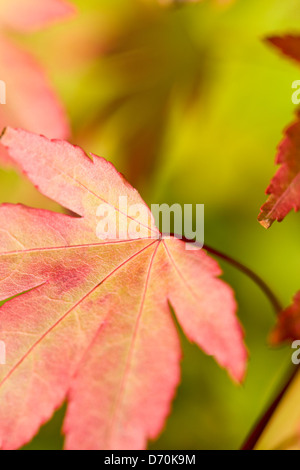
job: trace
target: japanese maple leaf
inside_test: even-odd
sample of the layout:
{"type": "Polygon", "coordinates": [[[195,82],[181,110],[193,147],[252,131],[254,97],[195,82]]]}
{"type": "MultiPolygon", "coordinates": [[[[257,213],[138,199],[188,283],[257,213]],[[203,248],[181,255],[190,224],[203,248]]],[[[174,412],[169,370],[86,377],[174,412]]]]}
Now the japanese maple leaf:
{"type": "Polygon", "coordinates": [[[0,309],[0,339],[6,343],[7,364],[0,367],[0,448],[16,449],[31,439],[40,427],[66,399],[68,404],[64,427],[67,449],[144,449],[148,438],[154,439],[162,429],[179,381],[181,352],[178,336],[170,310],[170,304],[174,309],[177,319],[188,338],[217,360],[238,381],[242,380],[245,370],[246,354],[242,339],[243,335],[235,314],[235,302],[231,289],[217,277],[220,273],[219,265],[202,250],[186,251],[184,242],[176,238],[163,238],[154,225],[151,213],[138,194],[108,161],[95,155],[91,160],[80,148],[58,140],[52,141],[25,131],[8,128],[1,139],[12,157],[41,192],[75,213],[76,217],[10,204],[0,205],[0,300],[9,299],[0,309]],[[119,214],[118,226],[125,234],[133,223],[137,226],[136,236],[102,240],[97,237],[97,213],[99,205],[104,203],[119,214]],[[127,198],[129,204],[142,204],[145,214],[141,217],[132,217],[120,212],[118,201],[120,195],[127,198]]]}
{"type": "MultiPolygon", "coordinates": [[[[262,207],[258,219],[265,228],[269,228],[275,220],[282,221],[285,217],[293,208],[297,212],[300,207],[300,114],[299,111],[296,120],[285,132],[284,140],[280,143],[276,159],[276,163],[281,165],[281,166],[272,180],[266,192],[270,195],[267,201],[262,207]]],[[[282,37],[274,37],[268,38],[269,42],[278,48],[286,55],[299,62],[300,60],[300,36],[287,35],[282,37]]]]}
{"type": "Polygon", "coordinates": [[[277,324],[271,334],[270,338],[272,343],[277,344],[287,341],[291,341],[296,340],[300,338],[300,290],[294,297],[293,304],[281,312],[278,318],[277,324]]]}
{"type": "Polygon", "coordinates": [[[282,221],[285,217],[293,208],[297,212],[300,208],[300,118],[300,113],[298,113],[297,119],[285,132],[285,137],[279,146],[276,159],[276,163],[281,165],[275,176],[273,178],[266,192],[270,195],[267,201],[262,207],[258,219],[265,228],[269,228],[275,220],[282,221]]]}
{"type": "MultiPolygon", "coordinates": [[[[38,29],[56,20],[70,16],[74,8],[62,0],[0,0],[0,79],[6,83],[6,104],[0,104],[0,127],[9,125],[23,127],[31,131],[45,134],[50,137],[65,138],[69,135],[69,125],[61,103],[52,89],[43,70],[32,56],[7,38],[7,30],[25,32],[38,29]]],[[[0,151],[0,163],[11,164],[9,157],[2,145],[0,151]]]]}

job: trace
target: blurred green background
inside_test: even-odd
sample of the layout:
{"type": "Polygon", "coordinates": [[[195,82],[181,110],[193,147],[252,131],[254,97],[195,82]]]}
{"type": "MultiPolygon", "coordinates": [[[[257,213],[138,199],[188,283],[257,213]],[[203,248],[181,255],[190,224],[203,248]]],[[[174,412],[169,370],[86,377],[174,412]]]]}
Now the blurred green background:
{"type": "MultiPolygon", "coordinates": [[[[299,237],[300,216],[293,213],[281,224],[276,224],[267,232],[255,221],[261,205],[265,200],[264,192],[275,170],[274,157],[283,129],[293,119],[292,82],[300,78],[300,69],[269,46],[263,39],[267,36],[300,31],[299,0],[237,0],[224,6],[210,0],[200,2],[163,6],[155,0],[75,0],[78,12],[75,18],[41,32],[25,35],[16,35],[14,39],[31,51],[43,64],[68,112],[73,132],[70,140],[84,147],[86,151],[102,155],[113,162],[137,188],[148,203],[205,203],[205,242],[248,265],[267,282],[285,305],[289,304],[293,295],[300,287],[299,271],[300,249],[299,237]]],[[[152,449],[235,449],[240,447],[254,424],[279,389],[291,362],[291,348],[271,349],[266,338],[276,319],[268,301],[253,282],[227,264],[221,262],[225,280],[233,286],[239,306],[238,315],[244,327],[250,358],[247,377],[243,386],[236,386],[216,363],[183,337],[182,381],[165,428],[158,440],[149,444],[152,449]]],[[[0,174],[0,202],[21,202],[28,205],[56,209],[55,204],[40,196],[33,187],[13,170],[1,169],[0,174]]],[[[26,448],[31,449],[61,449],[64,441],[60,433],[64,412],[62,408],[26,448]]]]}

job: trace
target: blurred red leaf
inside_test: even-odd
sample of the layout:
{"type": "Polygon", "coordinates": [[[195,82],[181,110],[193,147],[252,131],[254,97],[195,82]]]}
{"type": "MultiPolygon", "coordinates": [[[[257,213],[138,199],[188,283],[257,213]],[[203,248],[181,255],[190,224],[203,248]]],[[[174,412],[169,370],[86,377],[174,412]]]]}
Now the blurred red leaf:
{"type": "Polygon", "coordinates": [[[271,43],[271,44],[279,49],[282,53],[291,58],[299,62],[300,62],[300,36],[298,35],[287,35],[283,36],[276,36],[268,38],[267,37],[267,41],[271,43]]]}
{"type": "MultiPolygon", "coordinates": [[[[12,43],[6,36],[6,28],[18,31],[24,31],[33,30],[44,26],[56,20],[69,17],[74,11],[70,4],[61,0],[12,0],[8,1],[0,0],[0,78],[6,85],[6,104],[0,104],[0,127],[9,126],[22,127],[30,131],[44,134],[49,137],[64,138],[68,137],[70,131],[68,121],[60,101],[54,92],[42,68],[31,55],[12,43]]],[[[0,164],[11,164],[9,157],[2,145],[0,151],[0,164]]]]}
{"type": "Polygon", "coordinates": [[[38,29],[63,18],[67,18],[73,14],[75,10],[73,6],[69,2],[62,0],[8,0],[10,1],[2,0],[0,2],[0,23],[2,28],[5,27],[19,31],[29,31],[38,29]]]}
{"type": "Polygon", "coordinates": [[[287,308],[280,313],[278,319],[277,324],[273,331],[272,331],[270,339],[273,344],[279,344],[288,340],[292,341],[300,338],[300,290],[295,296],[292,305],[287,308]]]}

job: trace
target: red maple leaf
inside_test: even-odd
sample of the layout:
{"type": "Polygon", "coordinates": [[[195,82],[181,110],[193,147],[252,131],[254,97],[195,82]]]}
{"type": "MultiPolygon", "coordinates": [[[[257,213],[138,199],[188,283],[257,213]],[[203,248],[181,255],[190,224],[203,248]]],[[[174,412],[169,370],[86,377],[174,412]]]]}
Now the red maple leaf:
{"type": "Polygon", "coordinates": [[[0,205],[0,300],[11,298],[0,309],[0,339],[6,343],[7,361],[0,369],[0,446],[4,449],[16,449],[31,439],[41,426],[67,398],[68,406],[64,427],[67,449],[144,449],[149,438],[154,439],[162,429],[180,378],[180,364],[181,353],[178,336],[170,310],[172,305],[178,321],[188,338],[217,360],[237,381],[241,381],[245,371],[246,353],[241,329],[235,315],[236,304],[230,287],[218,278],[221,269],[203,250],[187,251],[184,241],[173,238],[163,238],[154,225],[151,213],[138,194],[108,161],[95,156],[91,159],[79,148],[62,141],[53,141],[24,131],[8,128],[1,139],[12,157],[39,190],[79,216],[75,217],[10,204],[0,205]],[[104,203],[118,213],[118,229],[126,234],[133,223],[137,229],[136,237],[100,240],[97,236],[97,208],[104,203]],[[119,195],[126,196],[130,204],[142,204],[145,216],[137,218],[121,213],[118,204],[119,195]]]}
{"type": "MultiPolygon", "coordinates": [[[[258,219],[265,228],[269,228],[275,220],[281,222],[292,209],[298,211],[300,207],[300,114],[298,113],[296,121],[286,129],[284,138],[279,146],[276,158],[276,163],[281,165],[266,191],[266,193],[270,195],[267,201],[262,207],[258,219]]],[[[299,62],[300,60],[300,36],[294,35],[286,35],[282,37],[272,37],[267,39],[270,43],[278,48],[287,56],[299,62]]]]}
{"type": "Polygon", "coordinates": [[[258,219],[265,228],[269,228],[275,220],[282,221],[287,214],[293,209],[297,212],[300,208],[300,121],[299,119],[300,113],[295,121],[285,132],[285,137],[279,146],[276,159],[276,163],[281,165],[266,191],[266,193],[270,195],[267,201],[262,207],[258,219]]]}

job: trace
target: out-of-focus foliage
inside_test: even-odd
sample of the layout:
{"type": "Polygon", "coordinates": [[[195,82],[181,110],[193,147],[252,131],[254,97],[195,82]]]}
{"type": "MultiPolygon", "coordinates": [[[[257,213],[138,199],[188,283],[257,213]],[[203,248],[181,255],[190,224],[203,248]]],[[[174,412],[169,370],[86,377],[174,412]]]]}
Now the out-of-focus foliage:
{"type": "MultiPolygon", "coordinates": [[[[299,66],[286,60],[262,40],[266,37],[300,31],[300,13],[298,0],[237,0],[225,8],[210,0],[182,5],[161,6],[156,0],[95,0],[87,2],[76,0],[79,16],[68,24],[58,25],[51,31],[36,33],[26,40],[26,45],[38,56],[53,80],[68,109],[73,129],[73,141],[111,160],[135,184],[149,203],[205,203],[205,230],[206,242],[248,264],[269,283],[285,305],[289,304],[293,294],[299,289],[300,219],[298,214],[292,214],[267,234],[256,221],[257,209],[264,200],[263,193],[274,170],[275,151],[283,129],[292,119],[294,108],[291,100],[292,82],[300,78],[299,66]]],[[[182,338],[184,352],[182,383],[165,430],[159,440],[151,445],[155,448],[238,448],[278,387],[290,362],[291,348],[273,350],[267,344],[267,336],[275,322],[274,315],[264,297],[250,281],[232,268],[222,263],[226,279],[235,289],[251,359],[247,378],[244,387],[236,388],[211,360],[182,338]]],[[[21,202],[46,208],[45,200],[37,199],[29,185],[13,173],[0,172],[0,199],[21,202]]],[[[63,413],[62,409],[27,448],[56,448],[60,446],[59,431],[63,413]]]]}

